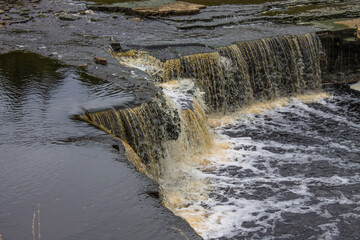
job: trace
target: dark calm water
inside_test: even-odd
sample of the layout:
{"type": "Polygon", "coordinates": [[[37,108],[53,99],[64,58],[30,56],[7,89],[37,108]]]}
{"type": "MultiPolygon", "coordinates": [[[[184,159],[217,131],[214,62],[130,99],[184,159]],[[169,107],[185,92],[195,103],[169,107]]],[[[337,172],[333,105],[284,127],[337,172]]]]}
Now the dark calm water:
{"type": "MultiPolygon", "coordinates": [[[[182,229],[189,237],[196,238],[189,232],[189,227],[161,206],[158,200],[150,197],[147,191],[156,189],[152,182],[133,168],[126,160],[121,149],[117,151],[111,146],[117,142],[101,131],[85,123],[72,119],[73,114],[80,113],[83,108],[99,108],[116,105],[125,105],[133,99],[132,95],[120,89],[116,84],[89,77],[74,69],[62,66],[58,63],[34,54],[16,52],[0,55],[0,232],[4,240],[12,240],[33,239],[32,230],[33,213],[37,213],[40,204],[41,239],[59,240],[67,239],[184,239],[181,233],[173,228],[182,229]]],[[[38,239],[38,222],[36,217],[35,229],[36,239],[38,239]]]]}

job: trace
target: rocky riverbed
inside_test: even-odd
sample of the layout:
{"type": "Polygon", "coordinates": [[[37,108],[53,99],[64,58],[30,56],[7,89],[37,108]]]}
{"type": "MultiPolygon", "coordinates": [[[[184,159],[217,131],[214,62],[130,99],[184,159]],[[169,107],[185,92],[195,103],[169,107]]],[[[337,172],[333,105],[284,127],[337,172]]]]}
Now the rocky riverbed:
{"type": "MultiPolygon", "coordinates": [[[[122,82],[125,88],[131,88],[137,92],[156,93],[155,89],[146,82],[147,75],[135,70],[122,67],[108,54],[109,44],[116,42],[128,49],[133,48],[153,49],[156,45],[156,51],[163,50],[158,54],[165,58],[171,58],[183,55],[209,51],[216,47],[229,45],[235,42],[272,36],[320,31],[324,28],[331,29],[345,25],[337,25],[332,22],[360,16],[359,1],[348,2],[338,1],[294,1],[266,2],[262,4],[246,5],[229,5],[209,6],[202,8],[199,13],[187,16],[144,17],[141,13],[137,16],[125,15],[118,10],[118,4],[102,5],[79,1],[66,0],[18,1],[1,1],[0,6],[0,53],[16,50],[29,51],[60,60],[70,65],[81,67],[90,74],[99,77],[122,82]],[[94,56],[105,58],[109,63],[105,66],[99,66],[92,61],[94,56]]],[[[149,94],[139,94],[139,101],[149,94]]],[[[122,4],[128,4],[128,8],[133,7],[131,2],[122,4]]],[[[135,0],[136,6],[141,6],[135,0]]]]}

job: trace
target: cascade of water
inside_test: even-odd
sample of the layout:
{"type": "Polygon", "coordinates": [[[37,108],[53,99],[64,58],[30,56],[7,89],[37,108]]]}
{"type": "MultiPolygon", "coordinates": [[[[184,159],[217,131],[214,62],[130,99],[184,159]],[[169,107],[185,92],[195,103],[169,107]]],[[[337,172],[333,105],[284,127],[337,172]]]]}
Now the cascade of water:
{"type": "Polygon", "coordinates": [[[219,112],[226,112],[252,103],[255,101],[272,99],[283,96],[303,93],[309,90],[317,90],[320,86],[320,79],[321,71],[320,66],[321,44],[316,34],[304,34],[306,35],[288,36],[280,36],[276,37],[237,43],[230,46],[217,48],[217,52],[192,55],[176,59],[167,60],[163,65],[163,77],[161,81],[167,82],[175,79],[179,81],[182,79],[193,79],[198,87],[205,92],[204,100],[212,111],[219,112]]]}
{"type": "Polygon", "coordinates": [[[113,109],[92,113],[86,113],[80,116],[81,119],[86,121],[105,131],[109,134],[121,140],[128,155],[138,170],[158,180],[162,176],[164,167],[162,159],[170,158],[179,161],[186,155],[192,155],[201,153],[212,144],[212,138],[206,122],[207,120],[204,111],[196,101],[192,104],[192,109],[182,109],[175,106],[167,100],[163,98],[159,98],[150,103],[145,103],[138,107],[118,110],[113,109]]]}
{"type": "Polygon", "coordinates": [[[177,111],[170,108],[169,107],[164,99],[159,98],[150,103],[145,103],[138,107],[118,110],[113,109],[92,113],[86,113],[80,117],[84,120],[87,121],[126,143],[125,145],[126,149],[131,148],[133,152],[127,151],[133,157],[135,152],[139,157],[142,164],[138,164],[140,169],[146,169],[146,172],[156,178],[159,176],[159,160],[164,158],[164,148],[162,143],[171,140],[176,140],[181,132],[180,127],[180,121],[177,111]]]}
{"type": "Polygon", "coordinates": [[[226,143],[217,144],[213,134],[209,129],[206,112],[223,114],[260,101],[273,100],[280,97],[302,94],[310,90],[316,91],[320,88],[321,78],[320,64],[321,44],[315,33],[295,36],[282,36],[245,42],[239,42],[227,47],[219,47],[214,53],[195,54],[163,62],[143,52],[132,51],[113,55],[123,64],[137,67],[148,72],[163,89],[164,95],[138,107],[118,110],[112,109],[94,113],[86,113],[80,117],[122,141],[129,159],[138,169],[159,182],[164,204],[176,214],[184,218],[199,232],[206,231],[203,224],[210,215],[202,205],[193,205],[198,199],[208,200],[209,182],[199,171],[211,168],[211,161],[226,160],[226,154],[221,150],[227,148],[226,143]]]}

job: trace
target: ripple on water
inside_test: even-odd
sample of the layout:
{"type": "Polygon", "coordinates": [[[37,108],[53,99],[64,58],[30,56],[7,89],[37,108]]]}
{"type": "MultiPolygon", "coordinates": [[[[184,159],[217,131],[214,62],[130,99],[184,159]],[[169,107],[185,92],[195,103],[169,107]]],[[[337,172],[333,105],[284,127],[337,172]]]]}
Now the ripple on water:
{"type": "MultiPolygon", "coordinates": [[[[119,236],[124,239],[183,239],[182,232],[192,239],[198,239],[188,225],[176,218],[168,211],[161,207],[159,203],[148,196],[145,192],[157,186],[140,174],[128,163],[121,149],[115,151],[111,146],[119,143],[109,136],[85,123],[73,119],[73,114],[82,113],[84,108],[103,108],[126,105],[134,99],[131,93],[124,91],[118,84],[87,76],[75,69],[32,53],[13,52],[0,55],[0,233],[3,239],[34,239],[32,233],[33,211],[37,211],[39,202],[41,213],[41,239],[61,240],[66,239],[85,239],[89,240],[110,239],[119,236]],[[179,231],[174,231],[175,226],[179,231]]],[[[37,239],[38,228],[36,220],[35,234],[37,239]]]]}

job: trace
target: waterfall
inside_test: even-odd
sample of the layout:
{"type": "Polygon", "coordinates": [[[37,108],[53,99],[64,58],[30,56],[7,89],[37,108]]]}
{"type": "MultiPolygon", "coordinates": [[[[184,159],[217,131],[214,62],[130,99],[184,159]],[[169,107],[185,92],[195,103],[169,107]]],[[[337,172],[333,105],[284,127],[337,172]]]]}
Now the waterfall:
{"type": "Polygon", "coordinates": [[[162,68],[163,73],[162,82],[167,82],[175,79],[179,81],[182,79],[193,79],[198,87],[205,93],[204,99],[209,108],[213,111],[226,113],[230,110],[253,103],[256,101],[268,100],[283,96],[303,93],[309,90],[314,90],[320,88],[321,78],[320,58],[321,52],[321,42],[315,33],[292,36],[280,36],[276,37],[237,43],[230,46],[222,47],[218,48],[214,53],[197,54],[169,60],[165,61],[162,68]]]}
{"type": "Polygon", "coordinates": [[[111,109],[93,113],[86,113],[80,116],[82,120],[86,121],[103,130],[109,134],[122,141],[128,157],[138,170],[157,180],[162,176],[164,167],[162,160],[168,158],[180,160],[187,154],[193,154],[202,153],[207,147],[211,146],[212,140],[206,121],[205,113],[197,102],[192,103],[192,109],[178,109],[162,96],[149,103],[145,103],[137,107],[117,110],[111,109]]]}
{"type": "Polygon", "coordinates": [[[121,63],[146,71],[163,90],[163,95],[137,107],[124,109],[112,109],[91,113],[87,112],[79,117],[110,134],[122,142],[128,158],[138,170],[156,180],[159,184],[164,204],[176,214],[185,218],[200,234],[204,229],[204,223],[209,215],[206,208],[201,206],[191,207],[192,203],[200,199],[207,199],[210,186],[200,172],[209,169],[210,159],[222,159],[226,161],[226,154],[221,151],[227,148],[226,142],[218,142],[209,127],[207,114],[225,114],[255,103],[302,94],[308,91],[318,91],[321,85],[321,72],[320,68],[321,42],[315,33],[295,36],[281,36],[237,43],[230,46],[216,48],[216,52],[190,55],[179,58],[162,61],[142,51],[131,51],[123,53],[112,53],[121,63]]]}

